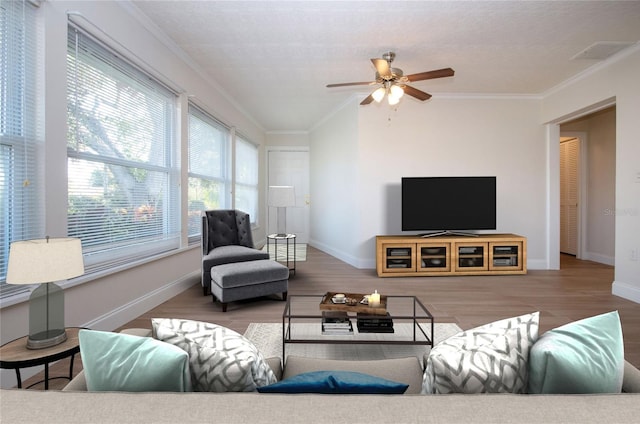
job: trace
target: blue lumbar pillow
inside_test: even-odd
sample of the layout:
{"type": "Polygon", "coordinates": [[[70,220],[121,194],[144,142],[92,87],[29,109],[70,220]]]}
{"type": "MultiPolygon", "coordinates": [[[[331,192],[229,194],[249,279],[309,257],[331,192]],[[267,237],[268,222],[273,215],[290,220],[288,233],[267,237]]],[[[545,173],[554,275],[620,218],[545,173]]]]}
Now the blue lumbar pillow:
{"type": "Polygon", "coordinates": [[[188,354],[183,350],[175,346],[150,338],[117,333],[87,330],[80,330],[79,335],[80,349],[88,391],[126,391],[130,392],[153,391],[165,391],[182,392],[191,391],[191,383],[188,354]]]}
{"type": "Polygon", "coordinates": [[[256,388],[259,393],[312,393],[335,394],[403,394],[407,389],[409,385],[362,373],[345,371],[315,371],[297,375],[273,384],[256,388]]]}
{"type": "Polygon", "coordinates": [[[537,394],[614,393],[621,392],[624,370],[624,354],[623,337],[618,312],[614,311],[567,324],[544,333],[532,347],[529,358],[529,393],[537,394]]]}

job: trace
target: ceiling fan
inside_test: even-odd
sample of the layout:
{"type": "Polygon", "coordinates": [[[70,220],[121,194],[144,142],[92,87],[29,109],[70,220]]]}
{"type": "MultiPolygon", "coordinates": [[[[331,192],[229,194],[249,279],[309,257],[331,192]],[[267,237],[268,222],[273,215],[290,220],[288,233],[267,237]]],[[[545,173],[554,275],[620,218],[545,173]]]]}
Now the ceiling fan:
{"type": "Polygon", "coordinates": [[[390,67],[395,57],[395,52],[387,52],[382,55],[382,58],[370,59],[376,69],[376,76],[375,81],[328,84],[327,88],[357,85],[373,85],[380,84],[382,85],[378,88],[359,104],[366,105],[374,101],[379,102],[383,99],[385,94],[387,94],[389,104],[393,105],[398,103],[403,94],[407,94],[419,100],[424,101],[433,97],[429,94],[406,84],[412,82],[445,77],[449,77],[454,75],[454,69],[447,68],[408,75],[404,76],[402,69],[390,67]]]}

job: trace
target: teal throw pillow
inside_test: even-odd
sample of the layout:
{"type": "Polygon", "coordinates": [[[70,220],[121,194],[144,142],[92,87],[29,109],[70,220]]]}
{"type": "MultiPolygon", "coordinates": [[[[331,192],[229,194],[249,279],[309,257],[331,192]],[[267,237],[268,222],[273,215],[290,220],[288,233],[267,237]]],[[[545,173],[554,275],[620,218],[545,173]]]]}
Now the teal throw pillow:
{"type": "Polygon", "coordinates": [[[88,391],[125,391],[129,392],[156,391],[187,392],[191,390],[191,384],[188,354],[183,350],[175,346],[161,342],[150,337],[142,337],[118,333],[86,330],[80,330],[79,335],[80,349],[88,391]]]}
{"type": "Polygon", "coordinates": [[[315,371],[297,375],[273,384],[256,388],[259,393],[311,393],[334,394],[402,394],[408,389],[409,385],[362,373],[345,371],[315,371]]]}
{"type": "Polygon", "coordinates": [[[529,394],[551,394],[621,393],[624,368],[624,354],[623,337],[618,312],[614,311],[567,324],[544,333],[532,347],[529,360],[529,394]]]}

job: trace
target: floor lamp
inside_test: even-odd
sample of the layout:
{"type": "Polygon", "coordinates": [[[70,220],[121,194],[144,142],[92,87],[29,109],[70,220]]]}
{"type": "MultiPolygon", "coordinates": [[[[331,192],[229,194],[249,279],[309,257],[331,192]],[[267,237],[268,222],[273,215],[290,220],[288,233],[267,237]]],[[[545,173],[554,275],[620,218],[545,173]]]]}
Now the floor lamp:
{"type": "Polygon", "coordinates": [[[287,237],[286,226],[286,208],[289,207],[295,206],[295,192],[293,186],[269,186],[269,206],[277,207],[277,237],[287,237]]]}
{"type": "Polygon", "coordinates": [[[6,280],[7,284],[31,284],[42,283],[30,294],[29,307],[29,335],[27,341],[27,349],[40,349],[54,346],[63,342],[67,339],[64,320],[64,291],[54,282],[72,278],[84,274],[84,266],[80,239],[74,238],[47,238],[41,239],[11,242],[10,248],[6,280]]]}

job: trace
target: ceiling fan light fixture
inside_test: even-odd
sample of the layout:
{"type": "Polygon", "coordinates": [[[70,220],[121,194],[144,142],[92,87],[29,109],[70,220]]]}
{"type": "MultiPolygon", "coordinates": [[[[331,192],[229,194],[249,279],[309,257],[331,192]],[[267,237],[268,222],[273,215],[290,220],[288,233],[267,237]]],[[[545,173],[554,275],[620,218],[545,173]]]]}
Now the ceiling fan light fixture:
{"type": "Polygon", "coordinates": [[[378,103],[383,99],[386,92],[386,89],[383,87],[379,87],[379,88],[375,90],[372,94],[373,99],[378,103]]]}
{"type": "Polygon", "coordinates": [[[392,68],[391,63],[395,57],[395,53],[391,52],[385,52],[382,58],[372,58],[371,61],[376,71],[374,81],[366,82],[357,82],[333,84],[328,84],[327,87],[340,87],[354,85],[377,85],[378,87],[359,104],[363,106],[373,102],[380,103],[386,94],[389,105],[397,105],[405,93],[410,96],[420,101],[425,101],[432,97],[430,94],[413,87],[407,83],[446,77],[450,77],[454,76],[454,70],[450,68],[446,68],[411,74],[405,76],[401,68],[392,68]]]}
{"type": "Polygon", "coordinates": [[[394,84],[395,85],[391,85],[390,90],[390,94],[388,95],[395,97],[399,100],[403,95],[404,94],[404,90],[399,86],[394,84]]]}

